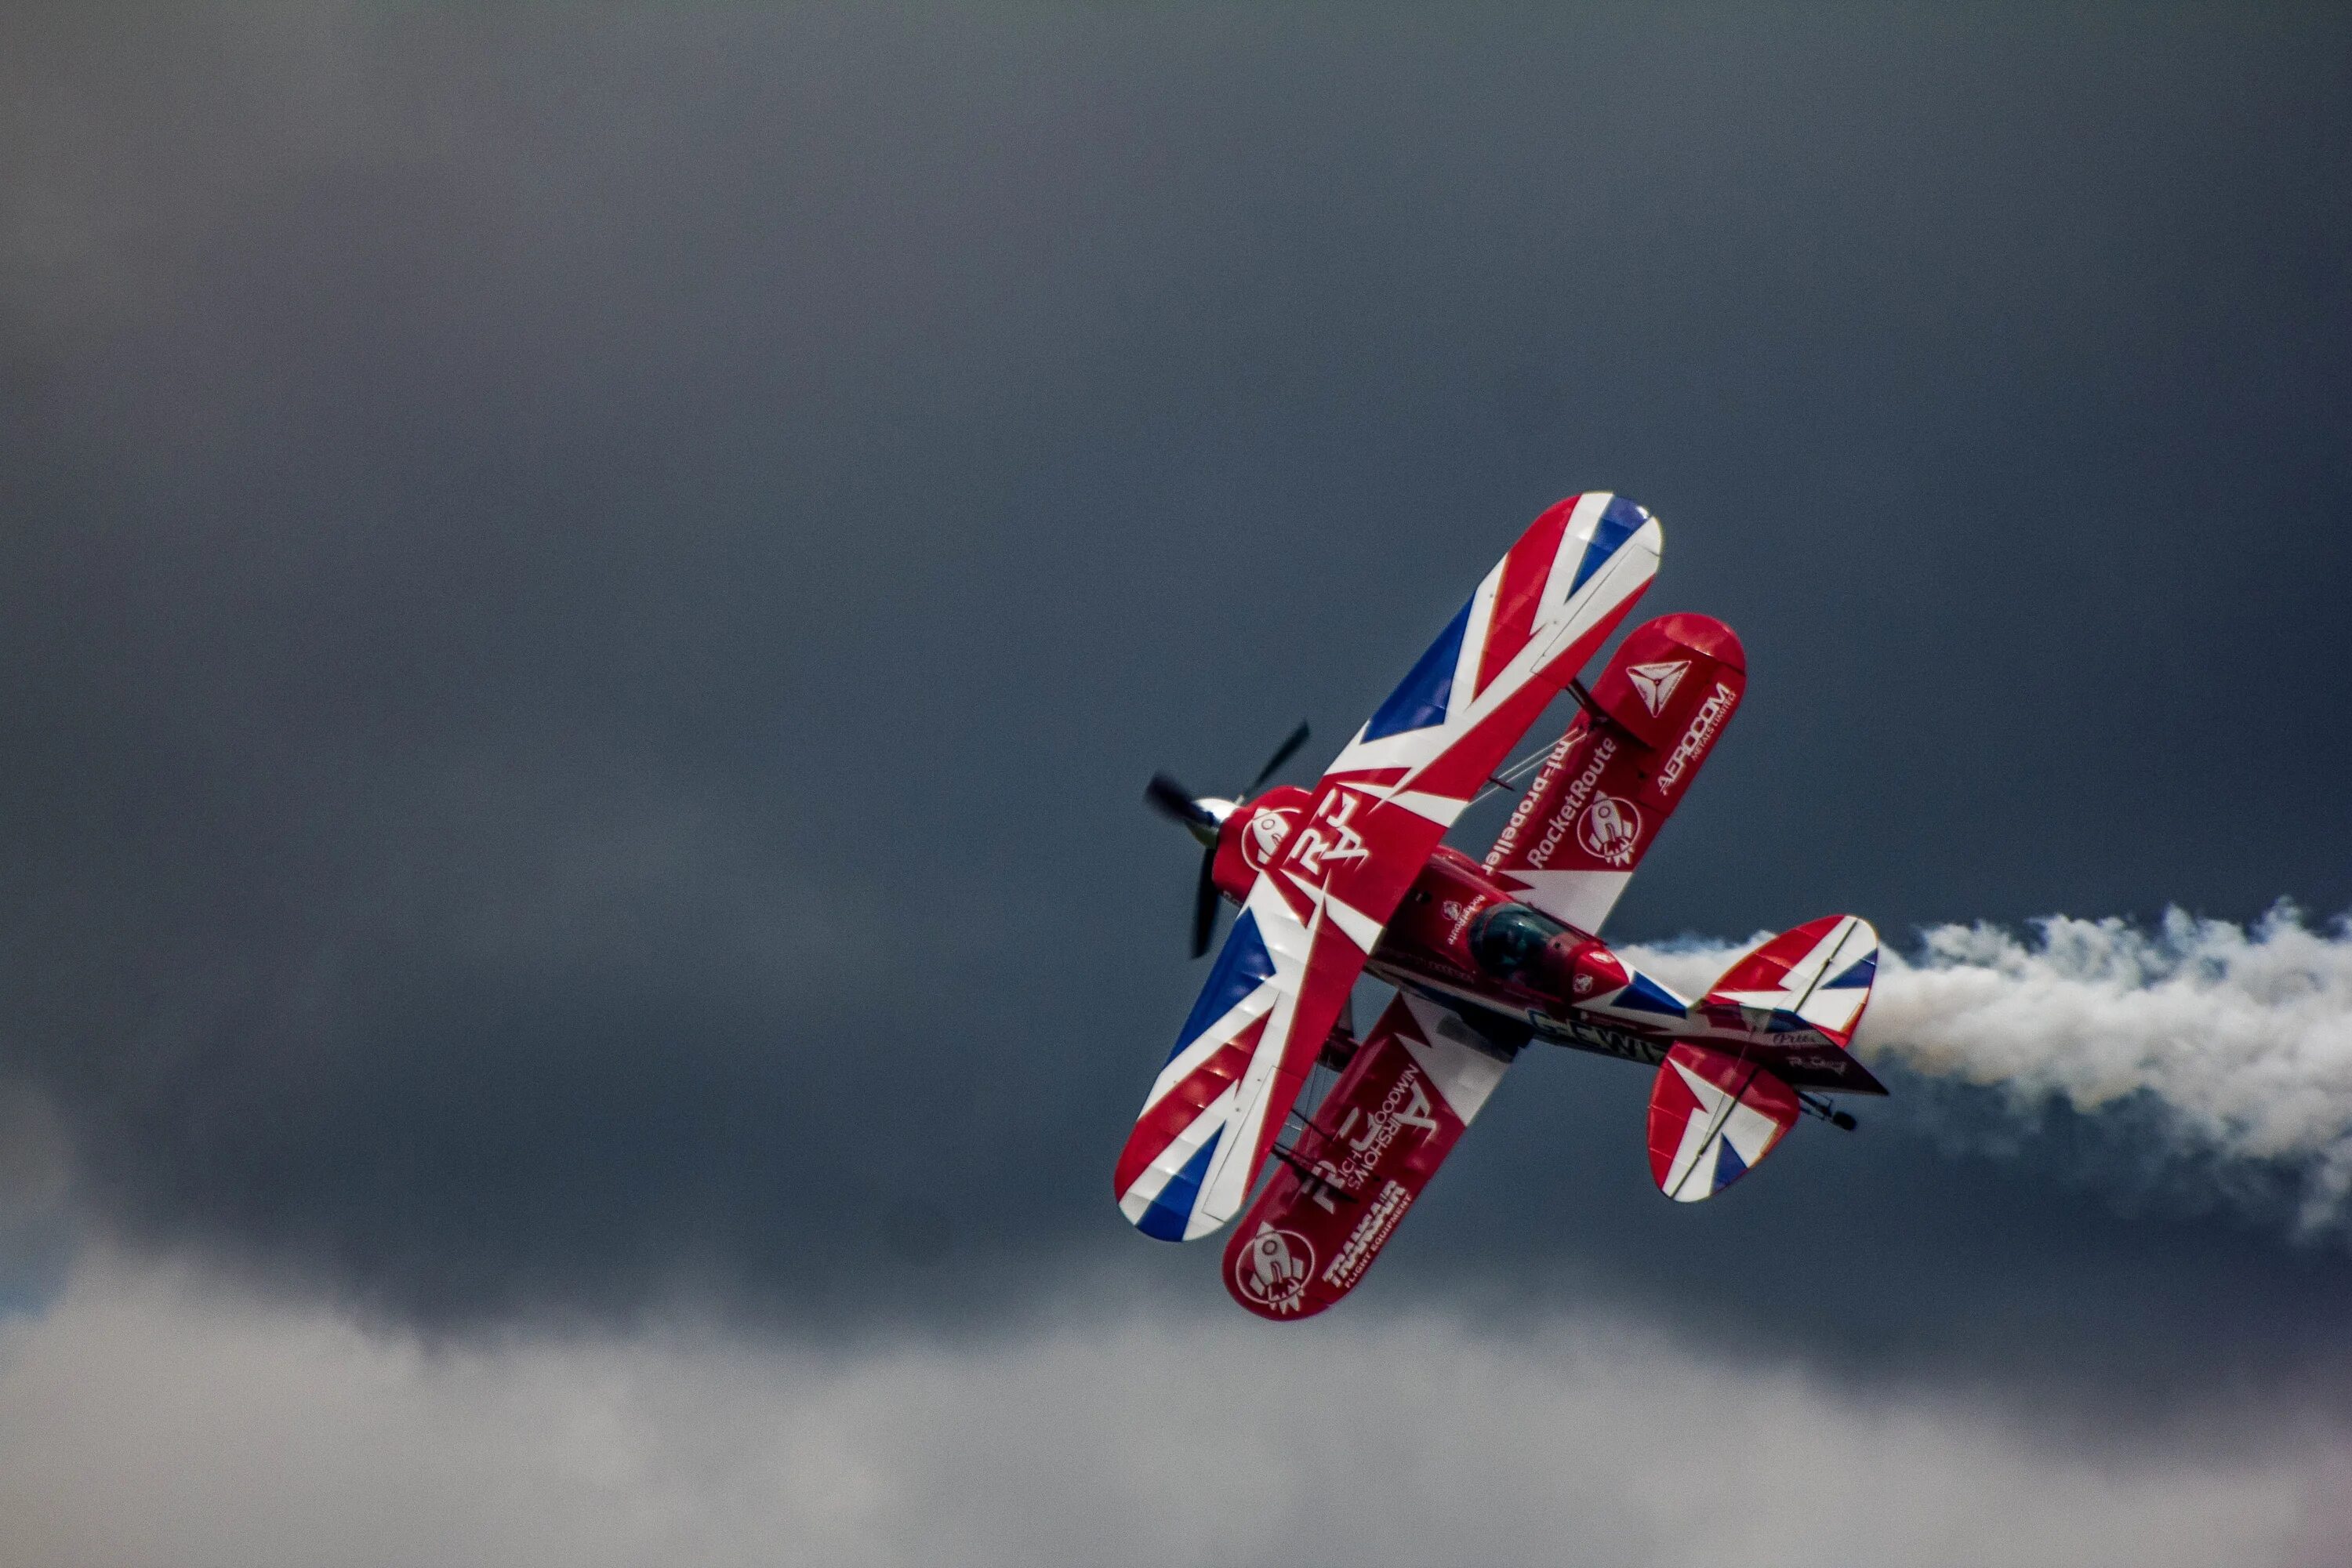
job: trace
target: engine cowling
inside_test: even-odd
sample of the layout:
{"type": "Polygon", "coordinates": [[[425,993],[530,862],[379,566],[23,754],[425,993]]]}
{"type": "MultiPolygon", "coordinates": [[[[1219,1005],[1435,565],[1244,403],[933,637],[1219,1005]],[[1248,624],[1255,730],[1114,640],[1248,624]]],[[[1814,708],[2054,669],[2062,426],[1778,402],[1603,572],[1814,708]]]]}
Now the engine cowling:
{"type": "Polygon", "coordinates": [[[1221,826],[1212,875],[1220,892],[1236,903],[1244,901],[1262,868],[1278,852],[1307,813],[1314,798],[1310,791],[1296,786],[1276,786],[1250,801],[1235,805],[1221,826]]]}

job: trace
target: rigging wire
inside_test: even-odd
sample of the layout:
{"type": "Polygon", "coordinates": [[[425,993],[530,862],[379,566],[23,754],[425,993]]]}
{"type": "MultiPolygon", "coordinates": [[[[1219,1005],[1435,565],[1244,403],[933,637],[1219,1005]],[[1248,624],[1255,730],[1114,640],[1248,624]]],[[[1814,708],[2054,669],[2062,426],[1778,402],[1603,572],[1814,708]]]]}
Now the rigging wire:
{"type": "Polygon", "coordinates": [[[1519,784],[1540,765],[1558,746],[1556,741],[1545,744],[1510,763],[1493,777],[1468,803],[1468,806],[1475,806],[1492,795],[1502,793],[1507,788],[1516,790],[1519,784]]]}

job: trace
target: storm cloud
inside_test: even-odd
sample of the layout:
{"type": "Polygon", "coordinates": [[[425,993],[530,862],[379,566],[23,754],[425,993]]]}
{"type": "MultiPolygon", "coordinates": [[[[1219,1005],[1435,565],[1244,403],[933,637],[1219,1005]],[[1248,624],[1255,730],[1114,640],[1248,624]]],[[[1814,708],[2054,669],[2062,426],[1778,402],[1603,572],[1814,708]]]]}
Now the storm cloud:
{"type": "Polygon", "coordinates": [[[310,1308],[105,1259],[42,1322],[0,1327],[0,1502],[23,1560],[166,1565],[215,1556],[277,1564],[760,1563],[1082,1564],[1102,1561],[1106,1542],[1146,1542],[1159,1562],[1272,1564],[1303,1561],[1824,1564],[2198,1566],[2240,1561],[2322,1568],[2352,1545],[2352,1437],[2322,1429],[2284,1432],[2240,1412],[2117,1443],[2033,1427],[1962,1397],[1865,1400],[1784,1364],[1687,1352],[1625,1321],[1533,1320],[1492,1337],[1443,1316],[1312,1328],[1279,1340],[1236,1321],[1157,1310],[1079,1315],[975,1352],[912,1341],[835,1354],[730,1336],[706,1324],[435,1350],[310,1308]],[[196,1436],[190,1448],[153,1441],[158,1431],[196,1436]]]}

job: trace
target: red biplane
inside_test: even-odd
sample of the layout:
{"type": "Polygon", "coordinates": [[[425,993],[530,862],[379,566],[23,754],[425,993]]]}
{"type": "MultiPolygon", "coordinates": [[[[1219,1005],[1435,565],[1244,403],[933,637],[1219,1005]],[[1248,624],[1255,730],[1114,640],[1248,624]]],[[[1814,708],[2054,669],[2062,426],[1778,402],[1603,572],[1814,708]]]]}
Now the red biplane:
{"type": "Polygon", "coordinates": [[[1625,498],[1591,492],[1559,502],[1532,524],[1311,788],[1260,788],[1307,737],[1301,725],[1238,800],[1197,796],[1159,775],[1147,797],[1205,844],[1195,915],[1194,955],[1206,952],[1221,895],[1242,907],[1118,1162],[1114,1193],[1130,1223],[1155,1238],[1193,1240],[1241,1217],[1224,1254],[1226,1289],[1248,1310],[1278,1321],[1318,1313],[1355,1287],[1518,1052],[1533,1040],[1574,1047],[1654,1068],[1647,1126],[1652,1174],[1665,1195],[1687,1203],[1718,1194],[1762,1159],[1803,1113],[1852,1128],[1827,1094],[1886,1092],[1848,1049],[1875,975],[1876,932],[1855,916],[1826,916],[1760,942],[1694,1002],[1635,969],[1595,934],[1742,700],[1743,648],[1727,626],[1703,615],[1672,614],[1634,628],[1589,688],[1580,674],[1654,577],[1663,537],[1656,519],[1625,498]],[[1535,773],[1483,863],[1440,842],[1469,804],[1503,784],[1496,770],[1561,691],[1578,710],[1535,773]],[[1349,1021],[1351,991],[1366,973],[1396,991],[1369,1034],[1357,1039],[1349,1021]],[[1311,1111],[1296,1109],[1318,1062],[1339,1076],[1311,1111]]]}

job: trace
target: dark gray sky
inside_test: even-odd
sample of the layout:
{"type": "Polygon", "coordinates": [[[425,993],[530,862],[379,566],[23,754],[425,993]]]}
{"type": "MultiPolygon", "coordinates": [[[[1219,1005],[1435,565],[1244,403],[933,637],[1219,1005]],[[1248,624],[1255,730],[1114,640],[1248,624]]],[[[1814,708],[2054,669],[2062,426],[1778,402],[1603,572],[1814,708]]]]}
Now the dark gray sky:
{"type": "MultiPolygon", "coordinates": [[[[1213,1258],[1139,1241],[1108,1201],[1109,1162],[1198,976],[1181,956],[1192,853],[1137,801],[1150,771],[1233,784],[1303,714],[1328,756],[1528,520],[1561,494],[1616,488],[1666,520],[1665,567],[1645,606],[1723,615],[1748,647],[1750,697],[1612,934],[1736,936],[1851,908],[1896,939],[1929,921],[2352,907],[2343,664],[2352,514],[2352,25],[2329,7],[1687,10],[1025,5],[938,7],[13,7],[0,27],[0,1069],[71,1147],[76,1226],[434,1331],[624,1321],[684,1292],[794,1334],[1028,1320],[1088,1286],[1215,1303],[1213,1258]]],[[[1639,1074],[1550,1058],[1520,1072],[1352,1310],[1369,1320],[1453,1302],[1477,1315],[1601,1302],[1878,1385],[1994,1386],[2100,1421],[2223,1394],[2352,1402],[2337,1348],[2352,1261],[2171,1165],[2130,1181],[2145,1107],[2020,1125],[1990,1092],[1907,1079],[1859,1139],[1801,1138],[1732,1204],[1665,1214],[1641,1163],[1639,1074]]]]}

